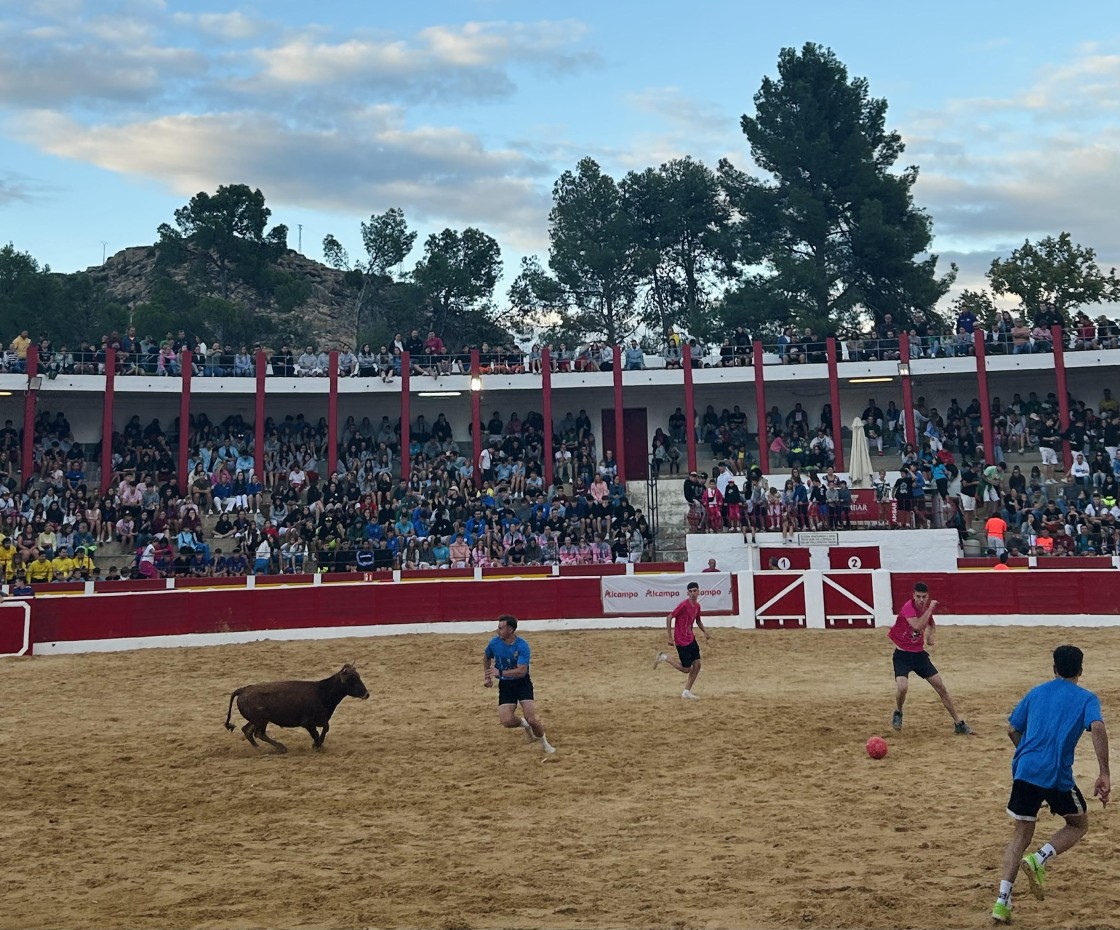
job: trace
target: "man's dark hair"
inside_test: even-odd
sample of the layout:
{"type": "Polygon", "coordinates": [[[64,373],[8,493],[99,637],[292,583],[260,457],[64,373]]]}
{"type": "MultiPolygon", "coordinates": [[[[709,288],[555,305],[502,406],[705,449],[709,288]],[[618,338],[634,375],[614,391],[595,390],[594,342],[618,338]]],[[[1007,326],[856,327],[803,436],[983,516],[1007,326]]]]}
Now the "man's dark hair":
{"type": "Polygon", "coordinates": [[[516,617],[506,614],[507,615],[502,615],[498,618],[499,622],[504,622],[511,629],[516,630],[518,622],[516,617]]]}
{"type": "Polygon", "coordinates": [[[1083,651],[1074,645],[1061,645],[1054,650],[1053,655],[1054,670],[1057,675],[1066,679],[1078,678],[1081,674],[1083,666],[1083,651]]]}
{"type": "Polygon", "coordinates": [[[687,590],[695,589],[699,590],[699,584],[696,582],[690,582],[687,586],[687,590]]]}
{"type": "Polygon", "coordinates": [[[915,593],[928,593],[928,586],[923,582],[917,582],[913,589],[915,593]]]}

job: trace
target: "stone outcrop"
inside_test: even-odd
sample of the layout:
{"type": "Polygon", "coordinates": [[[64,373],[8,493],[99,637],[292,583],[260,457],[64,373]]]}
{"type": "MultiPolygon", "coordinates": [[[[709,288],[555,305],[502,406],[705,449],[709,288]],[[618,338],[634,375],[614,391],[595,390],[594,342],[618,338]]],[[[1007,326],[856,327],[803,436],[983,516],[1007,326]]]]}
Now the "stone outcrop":
{"type": "MultiPolygon", "coordinates": [[[[295,311],[311,328],[314,339],[324,344],[334,344],[342,341],[351,342],[354,338],[356,292],[345,284],[344,273],[331,268],[289,249],[275,263],[276,268],[310,284],[310,297],[295,311]]],[[[91,267],[85,273],[98,285],[103,286],[110,299],[126,306],[141,304],[149,300],[158,279],[166,271],[157,267],[158,247],[151,245],[127,248],[109,257],[103,265],[91,267]]],[[[271,298],[264,298],[257,290],[233,279],[230,289],[230,299],[259,313],[280,317],[279,309],[271,298]]],[[[176,278],[185,282],[187,275],[185,268],[172,273],[176,278]]]]}

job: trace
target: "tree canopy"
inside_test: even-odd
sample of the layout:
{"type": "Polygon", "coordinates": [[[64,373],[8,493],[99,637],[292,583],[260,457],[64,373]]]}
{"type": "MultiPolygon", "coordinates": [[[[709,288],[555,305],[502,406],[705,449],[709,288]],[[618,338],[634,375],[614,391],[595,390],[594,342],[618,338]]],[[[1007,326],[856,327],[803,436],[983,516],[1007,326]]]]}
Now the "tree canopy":
{"type": "Polygon", "coordinates": [[[265,205],[264,195],[259,189],[253,190],[243,184],[220,186],[214,196],[202,191],[174,213],[177,229],[165,223],[158,228],[159,244],[163,250],[163,257],[173,263],[187,259],[204,280],[207,276],[215,279],[219,296],[228,300],[232,273],[237,272],[243,279],[253,282],[262,269],[276,260],[287,247],[287,227],[279,224],[266,233],[266,228],[271,212],[265,205]]]}
{"type": "Polygon", "coordinates": [[[913,204],[912,191],[918,177],[917,166],[891,171],[905,149],[899,134],[886,128],[887,101],[870,96],[867,79],[851,77],[832,51],[809,42],[800,50],[784,48],[779,57],[777,79],[766,76],[754,98],[755,114],[742,116],[741,125],[756,164],[770,177],[753,177],[723,160],[718,171],[731,204],[741,218],[739,228],[742,263],[752,266],[733,302],[766,318],[814,326],[827,331],[856,323],[863,314],[880,321],[887,312],[903,322],[929,314],[952,282],[952,274],[936,278],[937,255],[926,255],[932,240],[932,220],[913,204]]]}
{"type": "Polygon", "coordinates": [[[1113,267],[1107,273],[1098,266],[1094,250],[1074,243],[1069,232],[1062,232],[1058,237],[1048,236],[1036,243],[1026,241],[1006,259],[994,259],[987,274],[992,288],[997,295],[1012,295],[1017,297],[1033,319],[1048,305],[1061,314],[1068,324],[1071,312],[1090,304],[1120,301],[1120,282],[1113,267]]]}

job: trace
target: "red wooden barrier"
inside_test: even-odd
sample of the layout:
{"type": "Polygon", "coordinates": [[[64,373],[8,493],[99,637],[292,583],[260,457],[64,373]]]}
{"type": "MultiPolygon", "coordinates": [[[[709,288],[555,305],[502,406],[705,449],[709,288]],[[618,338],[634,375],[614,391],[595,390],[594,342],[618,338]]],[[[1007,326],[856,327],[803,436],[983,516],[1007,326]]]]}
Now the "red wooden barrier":
{"type": "Polygon", "coordinates": [[[760,547],[760,566],[763,571],[779,570],[784,571],[800,571],[809,570],[811,555],[809,548],[786,546],[788,547],[760,547]],[[778,568],[772,570],[769,566],[771,558],[777,559],[778,568]]]}
{"type": "Polygon", "coordinates": [[[946,614],[985,615],[1004,615],[1008,614],[1069,616],[1079,614],[1120,615],[1120,573],[1070,571],[1066,573],[1006,572],[989,571],[953,573],[891,573],[892,607],[896,613],[912,593],[914,582],[923,581],[929,586],[931,597],[939,601],[939,612],[946,614]]]}
{"type": "Polygon", "coordinates": [[[626,564],[605,563],[593,565],[559,565],[559,573],[560,577],[599,577],[626,574],[626,564]]]}
{"type": "Polygon", "coordinates": [[[828,549],[830,568],[840,570],[869,570],[881,568],[880,546],[835,546],[828,549]]]}
{"type": "Polygon", "coordinates": [[[546,579],[528,581],[498,580],[469,583],[469,597],[462,584],[414,583],[403,585],[381,584],[321,585],[160,593],[157,597],[142,596],[114,599],[109,609],[95,611],[91,617],[91,602],[85,598],[42,598],[33,603],[32,642],[54,642],[209,633],[470,620],[491,620],[506,612],[523,619],[580,618],[603,616],[598,578],[546,579]]]}

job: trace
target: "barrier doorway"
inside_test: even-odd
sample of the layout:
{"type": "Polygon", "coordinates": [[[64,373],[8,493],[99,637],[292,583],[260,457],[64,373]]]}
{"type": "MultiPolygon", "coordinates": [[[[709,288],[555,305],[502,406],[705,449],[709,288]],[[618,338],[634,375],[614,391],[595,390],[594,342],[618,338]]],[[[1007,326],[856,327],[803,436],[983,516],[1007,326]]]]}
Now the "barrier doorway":
{"type": "MultiPolygon", "coordinates": [[[[646,408],[623,408],[623,448],[625,471],[625,476],[628,481],[644,480],[648,478],[648,459],[650,439],[648,433],[646,408]]],[[[613,408],[601,411],[603,447],[599,454],[601,458],[606,449],[615,449],[615,418],[613,408]]]]}

